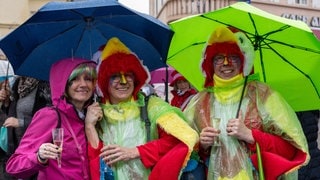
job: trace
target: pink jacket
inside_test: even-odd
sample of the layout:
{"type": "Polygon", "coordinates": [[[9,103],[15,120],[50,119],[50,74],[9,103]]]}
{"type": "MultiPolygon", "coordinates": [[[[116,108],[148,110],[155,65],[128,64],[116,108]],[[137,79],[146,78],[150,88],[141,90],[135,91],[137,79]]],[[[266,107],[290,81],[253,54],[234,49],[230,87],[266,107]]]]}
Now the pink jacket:
{"type": "Polygon", "coordinates": [[[74,58],[73,60],[69,59],[68,61],[60,61],[60,63],[53,65],[55,66],[50,73],[50,85],[53,105],[58,107],[61,117],[61,127],[64,128],[64,138],[62,155],[62,168],[58,168],[56,160],[50,159],[47,165],[40,164],[37,159],[37,152],[41,144],[48,142],[52,142],[52,135],[51,130],[57,127],[58,123],[58,117],[57,112],[50,107],[46,107],[38,111],[34,116],[31,123],[24,135],[18,148],[8,161],[6,169],[8,173],[20,178],[27,178],[36,173],[39,172],[38,179],[44,180],[48,179],[52,179],[56,180],[61,179],[74,179],[78,180],[85,179],[89,179],[89,173],[87,153],[87,142],[84,129],[84,121],[79,116],[72,104],[67,103],[63,95],[67,81],[73,69],[80,64],[85,63],[89,63],[95,65],[93,62],[85,60],[81,60],[74,58]],[[72,130],[69,127],[67,121],[68,121],[72,130]],[[74,136],[72,135],[72,131],[74,132],[74,136]]]}

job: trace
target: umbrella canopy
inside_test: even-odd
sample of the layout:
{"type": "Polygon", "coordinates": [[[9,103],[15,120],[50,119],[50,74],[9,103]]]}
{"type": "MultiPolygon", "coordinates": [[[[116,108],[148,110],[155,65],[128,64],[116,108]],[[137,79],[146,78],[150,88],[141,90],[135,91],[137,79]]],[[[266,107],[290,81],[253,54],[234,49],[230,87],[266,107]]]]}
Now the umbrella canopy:
{"type": "Polygon", "coordinates": [[[151,84],[160,83],[170,83],[172,81],[172,77],[171,75],[174,70],[172,67],[161,67],[163,68],[159,68],[150,72],[151,79],[150,82],[151,84]]]}
{"type": "Polygon", "coordinates": [[[155,87],[156,92],[161,96],[162,95],[163,95],[166,101],[169,102],[169,86],[168,86],[172,80],[172,76],[171,75],[174,70],[172,67],[161,67],[163,68],[159,68],[150,72],[151,80],[150,79],[150,84],[153,84],[155,87]],[[160,91],[164,90],[163,91],[163,92],[160,91]]]}
{"type": "Polygon", "coordinates": [[[316,109],[320,109],[320,77],[319,73],[320,61],[320,43],[311,30],[306,24],[300,21],[291,20],[270,14],[244,2],[239,2],[215,11],[203,14],[192,16],[173,22],[169,26],[175,31],[170,47],[168,55],[167,64],[175,68],[190,81],[193,86],[199,90],[203,90],[204,76],[200,69],[200,65],[204,49],[208,38],[216,27],[221,26],[232,26],[246,33],[255,47],[254,71],[259,74],[260,80],[267,83],[274,89],[281,93],[295,111],[300,111],[316,109]]]}
{"type": "Polygon", "coordinates": [[[173,33],[170,28],[153,17],[130,9],[114,0],[89,0],[91,1],[68,2],[50,2],[44,6],[28,20],[0,41],[0,46],[10,61],[17,75],[31,76],[39,79],[48,80],[50,65],[60,59],[68,57],[77,57],[91,59],[93,54],[97,51],[100,46],[104,44],[112,37],[116,36],[129,47],[131,51],[135,52],[148,68],[151,70],[166,66],[165,61],[168,49],[173,33]]]}
{"type": "Polygon", "coordinates": [[[10,61],[4,60],[0,60],[0,83],[2,83],[4,81],[8,80],[10,86],[12,86],[14,82],[15,78],[14,75],[15,75],[12,67],[10,63],[8,62],[10,61]]]}

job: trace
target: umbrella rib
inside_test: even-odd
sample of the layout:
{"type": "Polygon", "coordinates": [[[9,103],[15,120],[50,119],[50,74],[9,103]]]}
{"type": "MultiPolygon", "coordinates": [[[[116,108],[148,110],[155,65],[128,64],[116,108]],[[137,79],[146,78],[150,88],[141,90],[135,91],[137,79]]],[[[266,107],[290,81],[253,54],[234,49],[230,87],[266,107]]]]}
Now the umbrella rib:
{"type": "Polygon", "coordinates": [[[78,26],[78,24],[74,24],[76,25],[73,25],[63,31],[58,34],[57,34],[42,42],[38,43],[38,46],[37,44],[35,48],[34,46],[34,48],[30,54],[35,51],[38,47],[40,47],[41,44],[44,44],[56,38],[62,34],[68,31],[73,29],[74,27],[78,26]]]}
{"type": "Polygon", "coordinates": [[[313,81],[310,77],[310,76],[305,73],[296,66],[288,61],[287,59],[280,54],[274,49],[270,46],[270,42],[275,43],[282,44],[282,45],[294,48],[303,50],[320,54],[320,51],[300,46],[290,44],[275,40],[268,39],[268,35],[269,36],[278,32],[283,31],[291,27],[292,26],[287,25],[283,26],[277,30],[271,31],[263,35],[259,35],[256,26],[254,19],[251,14],[252,13],[248,13],[248,14],[253,25],[255,30],[255,34],[253,34],[244,30],[227,23],[208,17],[204,15],[200,15],[200,17],[208,19],[219,23],[224,25],[233,27],[238,29],[250,35],[254,36],[254,40],[253,45],[254,45],[254,49],[257,50],[259,49],[260,59],[263,72],[263,77],[264,81],[266,81],[266,77],[264,69],[263,56],[262,58],[261,42],[263,42],[267,46],[276,54],[283,60],[302,74],[310,81],[318,96],[320,99],[320,94],[315,85],[313,81]],[[267,43],[266,41],[271,41],[267,43]]]}
{"type": "Polygon", "coordinates": [[[203,15],[198,16],[209,20],[211,20],[217,22],[226,26],[234,27],[235,28],[247,34],[248,34],[252,35],[253,34],[240,28],[234,26],[230,24],[220,21],[216,19],[211,18],[204,15],[203,15]]]}
{"type": "Polygon", "coordinates": [[[254,34],[247,31],[238,27],[236,27],[230,24],[220,21],[216,19],[211,18],[204,15],[200,15],[200,17],[210,20],[217,22],[226,26],[233,27],[243,32],[247,35],[250,35],[254,37],[254,42],[249,38],[251,42],[254,46],[254,49],[257,50],[258,48],[258,44],[257,42],[261,41],[263,39],[261,35],[260,36],[256,30],[256,26],[254,21],[253,18],[252,18],[250,13],[249,12],[249,16],[251,20],[255,30],[255,33],[254,34]]]}
{"type": "Polygon", "coordinates": [[[300,69],[296,66],[290,62],[283,56],[279,53],[273,48],[267,44],[266,44],[269,48],[270,49],[276,54],[284,61],[287,63],[302,74],[310,81],[318,96],[320,99],[320,94],[313,81],[308,74],[307,74],[300,69]]]}
{"type": "MultiPolygon", "coordinates": [[[[285,30],[291,27],[292,26],[286,25],[285,25],[280,28],[276,30],[271,31],[262,35],[261,36],[258,32],[258,28],[256,26],[255,21],[251,13],[248,13],[249,16],[252,23],[254,27],[255,32],[254,36],[254,40],[253,45],[255,50],[259,49],[260,46],[261,48],[261,42],[264,41],[265,43],[263,44],[267,44],[264,40],[270,40],[268,39],[266,38],[271,35],[285,30]]],[[[291,46],[291,45],[281,42],[273,40],[271,40],[269,41],[277,42],[277,43],[289,46],[291,46]]]]}
{"type": "MultiPolygon", "coordinates": [[[[118,29],[119,32],[124,32],[128,34],[129,35],[133,36],[138,39],[150,45],[150,47],[151,47],[157,52],[161,59],[163,59],[162,55],[161,54],[157,48],[151,43],[146,39],[142,38],[141,36],[124,29],[118,29]]],[[[105,34],[103,33],[103,29],[98,28],[98,26],[96,26],[96,30],[97,29],[101,30],[97,32],[99,33],[99,34],[106,39],[109,39],[110,34],[105,34]]],[[[99,20],[96,20],[95,23],[97,24],[99,22],[104,25],[107,26],[111,27],[116,29],[116,26],[114,26],[111,24],[107,24],[103,21],[99,20]]],[[[164,63],[166,63],[165,61],[164,63]]]]}
{"type": "Polygon", "coordinates": [[[252,24],[254,27],[255,33],[254,38],[255,36],[255,41],[253,45],[254,45],[254,49],[256,50],[257,48],[256,46],[257,44],[258,41],[260,45],[260,43],[263,38],[262,37],[264,36],[260,36],[257,30],[257,28],[254,20],[251,13],[248,13],[250,19],[252,24]]]}
{"type": "Polygon", "coordinates": [[[315,49],[306,48],[301,46],[293,45],[288,44],[280,41],[268,39],[267,37],[272,34],[274,34],[278,32],[283,31],[287,29],[293,27],[288,25],[283,26],[277,30],[271,31],[263,35],[259,35],[259,34],[257,31],[257,30],[254,19],[251,14],[252,13],[248,13],[255,30],[255,32],[254,34],[247,31],[238,27],[236,27],[230,24],[220,21],[216,19],[211,18],[204,15],[200,15],[200,17],[214,21],[227,26],[233,27],[240,30],[241,31],[254,37],[255,39],[253,43],[255,50],[257,50],[259,46],[259,43],[256,42],[262,41],[265,39],[272,41],[276,43],[282,44],[287,46],[300,49],[305,50],[312,52],[319,53],[320,55],[320,51],[314,50],[315,49]]]}
{"type": "Polygon", "coordinates": [[[264,40],[270,41],[269,43],[265,42],[264,44],[268,45],[267,44],[275,43],[279,44],[293,48],[303,50],[310,52],[314,52],[315,53],[320,54],[320,51],[309,48],[296,45],[293,45],[283,42],[271,39],[269,39],[265,38],[264,40]]]}
{"type": "MultiPolygon", "coordinates": [[[[80,16],[86,24],[86,27],[91,27],[94,20],[94,17],[90,16],[85,16],[81,13],[73,9],[69,9],[71,10],[69,11],[80,16]]],[[[76,49],[77,50],[78,49],[82,38],[83,38],[83,34],[85,33],[85,29],[83,29],[80,37],[81,37],[78,41],[76,49]]],[[[92,51],[92,40],[90,35],[89,39],[90,38],[89,48],[91,56],[93,54],[92,51]]],[[[72,54],[72,58],[73,56],[74,58],[75,50],[73,50],[71,56],[72,54]]]]}
{"type": "MultiPolygon", "coordinates": [[[[259,48],[261,44],[262,40],[263,42],[265,38],[269,36],[269,35],[279,31],[281,30],[279,29],[275,31],[273,31],[263,35],[259,35],[254,19],[255,18],[253,18],[251,13],[248,13],[248,15],[250,19],[255,31],[254,34],[254,42],[252,42],[253,46],[254,46],[254,50],[260,49],[259,50],[261,55],[261,48],[259,48]]],[[[261,60],[263,59],[261,58],[260,58],[261,60]]]]}
{"type": "MultiPolygon", "coordinates": [[[[258,36],[260,41],[264,41],[264,44],[269,44],[271,43],[267,43],[263,40],[267,40],[273,43],[275,43],[290,47],[303,50],[316,53],[320,54],[320,51],[319,51],[312,49],[301,46],[296,45],[292,45],[287,43],[276,40],[266,38],[269,36],[269,35],[277,33],[281,31],[283,31],[292,27],[293,26],[286,25],[276,30],[272,31],[269,32],[261,36],[258,35],[254,36],[256,37],[258,36]]],[[[257,44],[254,44],[255,49],[256,48],[255,45],[257,44]]],[[[251,18],[251,15],[250,16],[251,18]]]]}
{"type": "Polygon", "coordinates": [[[260,61],[262,72],[264,82],[268,81],[266,80],[265,69],[264,65],[263,56],[261,48],[261,47],[260,45],[259,51],[260,61]]]}
{"type": "Polygon", "coordinates": [[[260,49],[259,50],[260,58],[260,62],[262,70],[264,82],[266,82],[265,66],[264,65],[263,56],[261,48],[261,42],[266,38],[263,38],[267,36],[260,36],[257,30],[255,22],[251,14],[252,13],[248,13],[250,19],[252,24],[254,27],[255,32],[254,37],[254,42],[252,42],[253,46],[254,46],[254,50],[260,49]]]}
{"type": "Polygon", "coordinates": [[[320,53],[320,52],[307,48],[300,46],[291,45],[286,43],[274,40],[267,39],[268,36],[272,34],[274,34],[278,32],[283,31],[291,27],[292,26],[286,25],[276,30],[272,31],[269,32],[263,35],[262,36],[258,34],[254,19],[253,18],[250,12],[249,15],[249,16],[254,27],[255,31],[255,39],[254,48],[256,49],[259,47],[260,56],[261,64],[263,71],[263,77],[266,82],[266,77],[264,69],[263,56],[262,58],[261,42],[264,42],[265,46],[266,45],[276,54],[283,60],[295,69],[302,74],[309,80],[316,92],[319,98],[320,98],[320,95],[313,81],[310,77],[310,76],[305,73],[296,66],[290,62],[283,56],[270,46],[270,43],[267,43],[266,40],[276,43],[291,47],[293,48],[300,49],[312,52],[320,53]]]}
{"type": "Polygon", "coordinates": [[[186,49],[190,47],[199,45],[207,43],[205,42],[197,42],[195,43],[194,43],[184,48],[183,48],[170,56],[171,57],[168,57],[166,61],[173,57],[177,54],[178,54],[186,49]]]}

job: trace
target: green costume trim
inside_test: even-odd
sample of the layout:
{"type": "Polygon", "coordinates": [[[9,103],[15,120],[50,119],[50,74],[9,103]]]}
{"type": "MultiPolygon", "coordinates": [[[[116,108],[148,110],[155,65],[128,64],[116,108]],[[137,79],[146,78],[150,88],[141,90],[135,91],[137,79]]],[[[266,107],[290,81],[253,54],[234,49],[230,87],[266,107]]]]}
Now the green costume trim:
{"type": "MultiPolygon", "coordinates": [[[[114,105],[107,103],[101,105],[105,117],[99,122],[101,129],[99,132],[99,137],[103,142],[105,144],[117,144],[126,147],[135,147],[146,143],[146,131],[145,124],[141,118],[140,113],[140,109],[144,104],[144,96],[139,92],[137,101],[122,102],[114,105]]],[[[157,124],[166,132],[172,135],[186,144],[189,148],[189,153],[187,156],[184,165],[186,163],[196,142],[198,141],[198,134],[185,122],[185,118],[180,109],[172,106],[158,97],[154,96],[150,96],[148,103],[148,116],[151,123],[150,127],[151,141],[158,138],[157,124]]],[[[144,179],[148,176],[149,172],[145,170],[140,160],[134,160],[124,163],[118,163],[116,167],[115,175],[119,180],[122,176],[125,179],[144,179]],[[133,177],[129,176],[134,173],[137,176],[133,177]]]]}

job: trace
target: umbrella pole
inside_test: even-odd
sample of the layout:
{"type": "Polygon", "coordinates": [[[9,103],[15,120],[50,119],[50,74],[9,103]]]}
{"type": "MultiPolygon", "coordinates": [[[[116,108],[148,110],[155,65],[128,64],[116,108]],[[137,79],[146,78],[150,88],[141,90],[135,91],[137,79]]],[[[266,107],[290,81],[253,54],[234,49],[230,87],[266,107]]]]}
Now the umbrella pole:
{"type": "MultiPolygon", "coordinates": [[[[258,163],[258,168],[259,180],[264,180],[264,174],[262,160],[260,148],[259,144],[256,141],[256,151],[258,163]]],[[[248,79],[248,75],[247,77],[246,75],[243,88],[241,94],[240,100],[237,111],[236,117],[239,118],[239,115],[242,102],[244,94],[245,89],[247,84],[248,79]]]]}
{"type": "Polygon", "coordinates": [[[244,85],[242,90],[239,104],[237,109],[236,118],[239,118],[239,115],[242,102],[243,98],[246,85],[248,80],[248,76],[245,77],[244,85]]]}
{"type": "Polygon", "coordinates": [[[6,76],[5,83],[6,81],[5,86],[5,90],[7,87],[7,82],[9,78],[8,79],[9,74],[9,70],[10,66],[9,60],[7,60],[8,64],[7,62],[6,76]]]}
{"type": "Polygon", "coordinates": [[[165,87],[165,98],[166,102],[170,103],[169,102],[168,95],[168,68],[166,65],[166,71],[164,72],[166,72],[165,87]]]}

